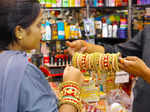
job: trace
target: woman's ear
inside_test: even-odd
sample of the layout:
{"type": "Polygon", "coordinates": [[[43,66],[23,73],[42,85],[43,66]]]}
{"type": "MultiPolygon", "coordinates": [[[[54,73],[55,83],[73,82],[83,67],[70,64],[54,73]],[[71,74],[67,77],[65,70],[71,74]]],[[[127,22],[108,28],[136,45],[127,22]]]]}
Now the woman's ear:
{"type": "Polygon", "coordinates": [[[24,32],[24,29],[20,26],[16,26],[15,31],[15,35],[18,40],[22,40],[24,32]]]}

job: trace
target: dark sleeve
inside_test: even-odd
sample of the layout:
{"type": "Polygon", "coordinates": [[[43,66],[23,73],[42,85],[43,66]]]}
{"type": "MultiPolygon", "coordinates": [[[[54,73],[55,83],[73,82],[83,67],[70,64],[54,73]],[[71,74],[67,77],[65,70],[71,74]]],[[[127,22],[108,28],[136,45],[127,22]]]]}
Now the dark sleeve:
{"type": "Polygon", "coordinates": [[[41,71],[33,65],[31,64],[29,64],[26,69],[25,72],[24,78],[22,82],[20,90],[19,103],[19,111],[17,112],[58,112],[57,101],[56,97],[53,92],[51,88],[48,83],[48,82],[45,78],[45,77],[41,71]]]}
{"type": "Polygon", "coordinates": [[[144,34],[145,31],[144,30],[140,32],[133,38],[124,43],[119,44],[115,45],[113,45],[103,44],[104,48],[105,48],[105,52],[107,53],[110,52],[108,53],[113,53],[120,52],[121,53],[123,57],[130,56],[135,56],[142,57],[142,53],[143,45],[144,44],[143,40],[145,36],[144,37],[145,32],[144,34]]]}

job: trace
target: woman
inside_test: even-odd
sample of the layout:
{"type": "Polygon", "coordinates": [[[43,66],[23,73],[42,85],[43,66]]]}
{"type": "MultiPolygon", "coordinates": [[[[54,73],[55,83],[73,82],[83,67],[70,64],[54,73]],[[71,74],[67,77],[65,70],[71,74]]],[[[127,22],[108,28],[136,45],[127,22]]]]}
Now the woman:
{"type": "MultiPolygon", "coordinates": [[[[40,48],[41,32],[41,24],[40,24],[42,17],[42,12],[40,9],[40,3],[36,0],[0,0],[0,35],[1,33],[0,42],[0,112],[58,112],[56,111],[65,112],[77,112],[78,110],[77,106],[74,102],[72,103],[68,100],[62,98],[60,107],[58,108],[57,104],[57,100],[53,92],[45,78],[42,72],[36,67],[32,64],[27,61],[26,53],[23,51],[29,50],[36,49],[40,48]]],[[[80,86],[82,76],[79,70],[68,66],[64,72],[64,82],[61,90],[64,91],[66,85],[70,88],[70,83],[76,87],[80,86]]],[[[79,89],[76,89],[76,92],[79,93],[79,89]]],[[[71,96],[75,99],[75,96],[71,96]]],[[[61,95],[65,96],[64,94],[61,95]]]]}

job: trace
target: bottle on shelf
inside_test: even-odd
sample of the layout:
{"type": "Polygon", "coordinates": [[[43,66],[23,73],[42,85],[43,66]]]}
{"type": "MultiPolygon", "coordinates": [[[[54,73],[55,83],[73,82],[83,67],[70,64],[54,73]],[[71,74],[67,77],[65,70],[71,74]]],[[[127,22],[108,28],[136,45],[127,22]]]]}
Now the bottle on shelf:
{"type": "Polygon", "coordinates": [[[117,36],[118,26],[116,20],[113,24],[113,28],[112,29],[113,31],[112,36],[113,38],[117,38],[117,36]]]}
{"type": "Polygon", "coordinates": [[[102,38],[107,38],[108,36],[108,24],[106,23],[106,19],[104,17],[102,20],[102,38]]]}

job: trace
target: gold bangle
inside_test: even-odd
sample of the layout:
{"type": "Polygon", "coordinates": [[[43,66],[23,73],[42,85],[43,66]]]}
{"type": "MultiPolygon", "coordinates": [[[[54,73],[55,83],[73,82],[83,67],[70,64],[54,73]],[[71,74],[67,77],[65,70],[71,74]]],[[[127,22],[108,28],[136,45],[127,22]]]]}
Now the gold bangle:
{"type": "Polygon", "coordinates": [[[80,97],[80,88],[79,84],[73,81],[66,81],[62,83],[59,88],[60,88],[61,97],[59,105],[60,106],[64,104],[68,104],[73,105],[76,109],[77,107],[78,112],[81,112],[82,106],[81,100],[80,97]],[[76,91],[66,91],[70,89],[71,90],[72,88],[76,91]],[[74,92],[74,94],[73,96],[71,92],[74,92]]]}
{"type": "Polygon", "coordinates": [[[61,83],[59,87],[61,91],[63,87],[63,86],[68,85],[73,85],[79,88],[80,91],[80,86],[77,82],[71,81],[66,81],[62,83],[61,83]]]}
{"type": "Polygon", "coordinates": [[[61,105],[62,106],[64,104],[69,104],[75,107],[78,111],[79,112],[81,112],[82,108],[82,105],[81,100],[79,103],[75,104],[73,101],[69,100],[60,100],[59,107],[59,109],[61,105]]]}

